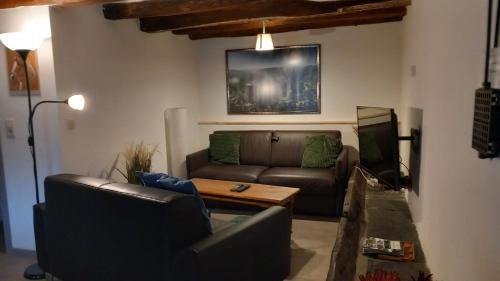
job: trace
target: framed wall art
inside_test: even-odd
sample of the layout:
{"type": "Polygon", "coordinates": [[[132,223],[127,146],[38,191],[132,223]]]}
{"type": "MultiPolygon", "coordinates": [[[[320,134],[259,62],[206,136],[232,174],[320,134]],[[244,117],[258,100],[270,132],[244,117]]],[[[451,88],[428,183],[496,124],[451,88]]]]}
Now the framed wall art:
{"type": "MultiPolygon", "coordinates": [[[[10,96],[27,96],[27,89],[26,78],[23,61],[21,57],[15,52],[6,48],[7,67],[7,71],[9,84],[9,92],[10,96]]],[[[35,96],[40,95],[39,71],[37,61],[37,51],[31,51],[27,59],[27,65],[31,94],[35,96]]]]}
{"type": "Polygon", "coordinates": [[[317,114],[321,113],[320,88],[320,45],[305,45],[299,46],[278,47],[273,50],[265,51],[257,51],[253,49],[227,50],[226,55],[227,99],[228,114],[317,114]]]}

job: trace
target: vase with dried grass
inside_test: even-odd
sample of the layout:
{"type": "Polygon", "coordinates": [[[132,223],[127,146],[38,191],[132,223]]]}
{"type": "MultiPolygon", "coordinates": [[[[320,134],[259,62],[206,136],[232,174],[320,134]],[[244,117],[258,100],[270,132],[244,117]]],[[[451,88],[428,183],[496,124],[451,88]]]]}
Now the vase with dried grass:
{"type": "Polygon", "coordinates": [[[135,184],[139,184],[136,174],[137,171],[147,172],[151,172],[152,159],[153,155],[157,152],[158,145],[153,146],[149,145],[146,145],[142,142],[138,144],[132,144],[127,147],[124,152],[121,153],[125,160],[125,172],[117,168],[115,169],[127,179],[128,183],[135,184]]]}

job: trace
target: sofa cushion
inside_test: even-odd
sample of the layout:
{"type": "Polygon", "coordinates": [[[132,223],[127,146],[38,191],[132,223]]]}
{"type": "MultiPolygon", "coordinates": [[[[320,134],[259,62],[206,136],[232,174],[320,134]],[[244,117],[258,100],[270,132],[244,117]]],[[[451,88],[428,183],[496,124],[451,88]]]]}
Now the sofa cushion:
{"type": "Polygon", "coordinates": [[[171,176],[161,173],[147,173],[137,171],[136,175],[139,180],[144,186],[149,187],[158,188],[171,191],[192,195],[196,198],[199,204],[200,209],[207,225],[207,227],[211,232],[210,214],[204,203],[204,202],[192,181],[190,180],[186,180],[171,176]]]}
{"type": "Polygon", "coordinates": [[[334,139],[325,135],[317,135],[313,136],[306,136],[305,141],[305,147],[302,162],[302,168],[323,168],[334,167],[337,158],[339,154],[342,149],[342,144],[340,139],[334,139]]]}
{"type": "Polygon", "coordinates": [[[335,196],[337,194],[337,190],[335,170],[330,168],[309,168],[283,167],[275,167],[268,169],[261,174],[259,178],[259,183],[266,184],[299,188],[301,189],[300,194],[303,195],[331,195],[335,196]]]}
{"type": "Polygon", "coordinates": [[[215,131],[214,134],[219,134],[232,133],[240,135],[240,164],[245,165],[252,165],[269,166],[271,159],[271,145],[272,131],[215,131]]]}
{"type": "Polygon", "coordinates": [[[240,164],[240,157],[239,153],[240,143],[240,134],[211,134],[209,137],[210,144],[209,149],[210,162],[214,163],[227,164],[240,164]]]}
{"type": "Polygon", "coordinates": [[[269,167],[264,166],[242,165],[225,165],[209,164],[205,166],[192,172],[190,175],[193,178],[203,178],[212,179],[233,181],[250,182],[257,182],[259,175],[269,167]]]}
{"type": "Polygon", "coordinates": [[[334,139],[340,139],[341,135],[340,131],[275,131],[273,134],[271,162],[271,167],[301,167],[305,144],[305,136],[321,135],[325,135],[334,139]]]}

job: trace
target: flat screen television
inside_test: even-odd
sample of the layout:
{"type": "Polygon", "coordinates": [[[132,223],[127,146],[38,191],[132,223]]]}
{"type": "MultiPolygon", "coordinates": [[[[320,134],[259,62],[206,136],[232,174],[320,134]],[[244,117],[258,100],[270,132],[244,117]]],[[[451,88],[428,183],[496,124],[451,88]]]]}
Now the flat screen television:
{"type": "Polygon", "coordinates": [[[357,106],[359,150],[360,158],[360,165],[367,170],[380,181],[393,189],[400,190],[400,165],[398,127],[397,117],[393,109],[387,108],[371,107],[357,106]]]}

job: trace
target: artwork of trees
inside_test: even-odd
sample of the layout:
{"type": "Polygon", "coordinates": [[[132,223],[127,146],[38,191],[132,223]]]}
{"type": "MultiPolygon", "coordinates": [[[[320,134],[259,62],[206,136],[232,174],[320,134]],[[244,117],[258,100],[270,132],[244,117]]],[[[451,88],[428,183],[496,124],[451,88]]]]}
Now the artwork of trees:
{"type": "Polygon", "coordinates": [[[270,51],[241,50],[227,51],[227,79],[228,101],[228,114],[246,114],[259,113],[266,114],[273,113],[277,114],[288,113],[320,113],[319,74],[319,45],[309,45],[305,46],[280,48],[270,51]]]}

